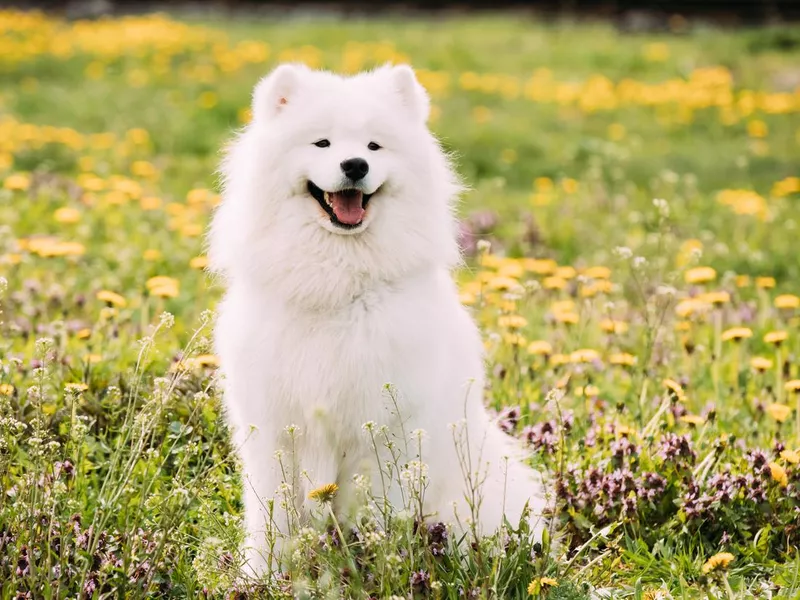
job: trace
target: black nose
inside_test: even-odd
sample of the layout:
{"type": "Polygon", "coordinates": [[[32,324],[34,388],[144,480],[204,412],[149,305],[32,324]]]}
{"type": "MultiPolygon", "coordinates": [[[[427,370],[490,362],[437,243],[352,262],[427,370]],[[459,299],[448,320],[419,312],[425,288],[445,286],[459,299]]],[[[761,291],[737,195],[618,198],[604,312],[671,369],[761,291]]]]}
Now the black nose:
{"type": "Polygon", "coordinates": [[[362,158],[350,158],[340,163],[341,168],[346,176],[353,181],[359,180],[366,176],[369,170],[369,166],[366,160],[362,158]]]}

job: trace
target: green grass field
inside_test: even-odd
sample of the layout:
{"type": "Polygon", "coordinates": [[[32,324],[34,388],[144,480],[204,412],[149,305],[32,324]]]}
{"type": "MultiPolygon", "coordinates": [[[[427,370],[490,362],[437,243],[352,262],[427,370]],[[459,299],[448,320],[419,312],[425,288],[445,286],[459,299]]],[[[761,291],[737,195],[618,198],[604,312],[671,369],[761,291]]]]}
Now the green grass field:
{"type": "Polygon", "coordinates": [[[0,598],[290,597],[313,598],[800,598],[800,178],[800,29],[792,27],[722,32],[673,21],[671,34],[626,36],[603,24],[539,23],[515,16],[414,20],[183,21],[161,15],[72,23],[35,14],[0,12],[0,529],[0,598]],[[258,583],[239,577],[240,481],[222,418],[209,339],[214,304],[222,290],[204,275],[203,233],[218,199],[215,172],[222,144],[248,120],[249,93],[258,78],[286,59],[350,73],[389,61],[411,61],[433,98],[431,126],[453,154],[470,189],[461,205],[468,265],[456,277],[485,334],[490,380],[487,401],[507,431],[525,441],[532,462],[549,476],[553,503],[552,538],[534,546],[513,523],[499,537],[461,541],[399,506],[392,527],[382,531],[366,513],[352,528],[339,523],[322,501],[317,519],[293,536],[291,558],[284,571],[258,583]]]}

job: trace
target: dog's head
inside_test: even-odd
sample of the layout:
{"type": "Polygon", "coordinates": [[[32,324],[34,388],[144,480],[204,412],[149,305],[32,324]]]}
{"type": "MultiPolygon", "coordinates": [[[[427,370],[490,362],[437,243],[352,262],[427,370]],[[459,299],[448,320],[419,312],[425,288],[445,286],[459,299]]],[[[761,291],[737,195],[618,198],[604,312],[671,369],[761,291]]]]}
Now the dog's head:
{"type": "Polygon", "coordinates": [[[268,244],[270,256],[259,256],[262,269],[279,257],[298,269],[310,258],[336,257],[342,267],[365,271],[382,270],[384,279],[424,261],[452,261],[456,253],[450,204],[459,187],[439,145],[428,130],[429,100],[410,66],[389,66],[351,77],[341,77],[327,72],[313,71],[301,65],[280,65],[257,85],[253,95],[252,122],[231,147],[223,166],[225,189],[222,207],[215,218],[211,241],[212,261],[225,272],[232,268],[224,256],[238,261],[268,244]],[[246,238],[252,240],[248,247],[240,247],[246,238]],[[228,235],[227,228],[239,230],[228,235]]]}

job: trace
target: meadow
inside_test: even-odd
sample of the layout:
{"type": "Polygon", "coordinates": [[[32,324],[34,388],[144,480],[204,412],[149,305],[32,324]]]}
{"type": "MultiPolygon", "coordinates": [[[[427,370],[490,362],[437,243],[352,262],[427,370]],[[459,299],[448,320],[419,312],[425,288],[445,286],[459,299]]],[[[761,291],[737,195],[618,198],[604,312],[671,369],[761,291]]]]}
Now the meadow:
{"type": "Polygon", "coordinates": [[[609,24],[543,23],[513,15],[395,20],[381,19],[195,20],[156,14],[85,22],[14,11],[0,13],[0,577],[0,598],[598,598],[800,598],[800,83],[800,30],[795,26],[727,32],[673,18],[668,32],[625,36],[609,24]],[[261,582],[240,577],[241,482],[222,416],[210,331],[221,286],[205,273],[204,232],[219,197],[215,173],[221,146],[249,120],[249,94],[257,79],[282,60],[351,72],[387,62],[413,63],[433,100],[431,126],[454,157],[469,189],[460,206],[466,265],[455,276],[484,333],[489,379],[485,398],[507,432],[520,438],[552,488],[552,534],[534,545],[514,523],[497,537],[459,541],[451,529],[401,508],[387,530],[367,518],[343,529],[327,508],[334,488],[318,491],[319,518],[294,533],[290,565],[261,582]]]}

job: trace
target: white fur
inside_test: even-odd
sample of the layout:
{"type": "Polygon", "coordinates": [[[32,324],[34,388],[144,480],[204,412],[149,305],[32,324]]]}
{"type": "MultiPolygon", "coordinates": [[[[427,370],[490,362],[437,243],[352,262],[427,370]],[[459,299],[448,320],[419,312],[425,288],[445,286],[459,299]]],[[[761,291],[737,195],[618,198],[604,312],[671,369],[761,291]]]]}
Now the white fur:
{"type": "MultiPolygon", "coordinates": [[[[518,449],[490,420],[482,404],[484,383],[482,345],[478,330],[458,298],[450,272],[459,260],[451,205],[461,188],[441,149],[426,127],[429,99],[409,66],[388,67],[346,78],[296,65],[282,65],[257,85],[253,101],[253,121],[229,148],[223,165],[224,199],[214,218],[210,238],[212,268],[223,275],[229,289],[219,308],[215,337],[225,377],[225,407],[243,463],[248,554],[251,568],[260,573],[269,559],[265,551],[266,504],[284,480],[274,453],[282,450],[284,464],[294,464],[299,512],[306,515],[310,488],[335,481],[340,487],[339,501],[352,497],[352,475],[368,472],[377,494],[382,494],[374,452],[361,426],[367,421],[388,425],[393,433],[425,430],[421,460],[429,466],[424,509],[431,519],[465,523],[469,520],[468,493],[450,423],[462,422],[462,454],[469,452],[472,475],[483,479],[477,526],[487,534],[501,527],[504,515],[515,525],[529,503],[538,534],[545,500],[536,474],[513,456],[518,449]],[[338,229],[305,189],[309,179],[326,191],[343,187],[340,161],[354,157],[367,159],[370,169],[362,188],[373,195],[362,226],[354,230],[338,229]],[[385,384],[393,385],[402,424],[388,399],[385,384]],[[291,423],[300,429],[292,450],[285,428],[291,423]],[[313,145],[320,138],[331,140],[328,149],[313,145]],[[383,148],[371,152],[366,146],[374,140],[383,148]],[[307,470],[311,482],[297,475],[307,470]]],[[[275,526],[285,533],[289,524],[276,502],[275,526]]],[[[388,498],[399,504],[400,494],[394,485],[388,498]]]]}

